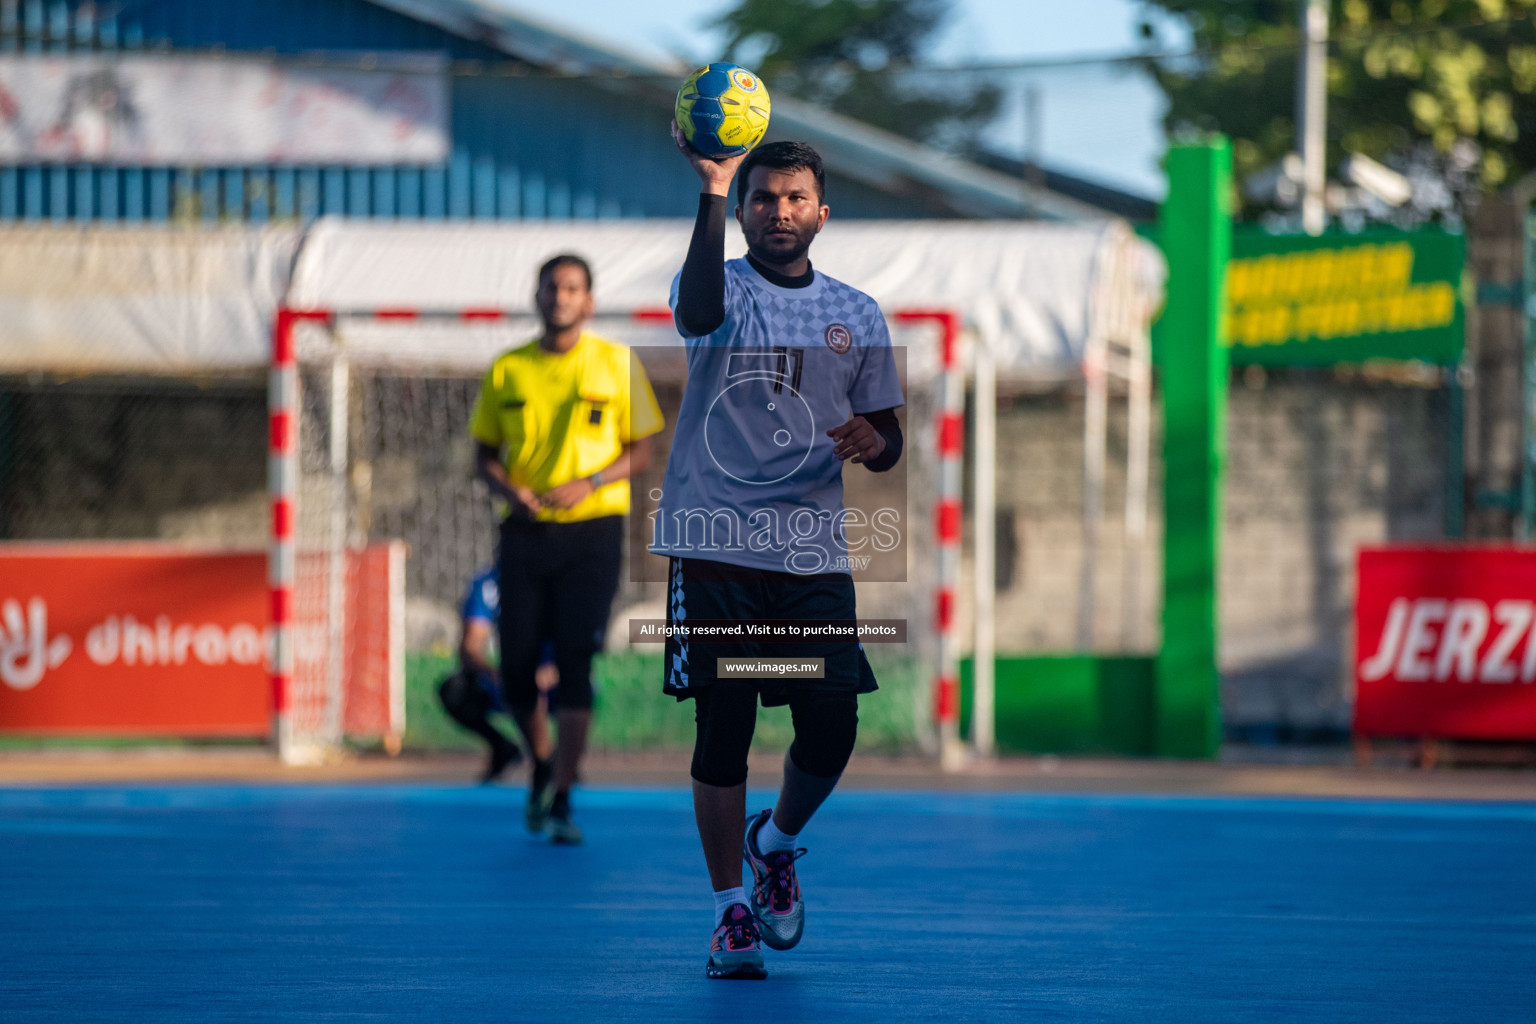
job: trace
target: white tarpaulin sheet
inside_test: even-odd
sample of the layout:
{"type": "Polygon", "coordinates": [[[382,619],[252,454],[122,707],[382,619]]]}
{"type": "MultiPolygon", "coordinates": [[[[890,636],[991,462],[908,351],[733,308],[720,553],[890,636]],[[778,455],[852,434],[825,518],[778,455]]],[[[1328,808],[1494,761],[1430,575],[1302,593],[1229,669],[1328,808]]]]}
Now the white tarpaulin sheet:
{"type": "MultiPolygon", "coordinates": [[[[625,319],[633,311],[666,307],[670,284],[686,253],[691,223],[676,221],[413,224],[323,220],[302,235],[298,228],[22,227],[0,229],[0,373],[29,371],[185,373],[259,368],[268,362],[272,314],[281,305],[363,315],[341,318],[337,335],[355,361],[394,364],[407,372],[434,367],[476,374],[499,352],[538,330],[532,302],[537,267],[556,252],[578,252],[594,265],[600,331],[636,345],[677,345],[669,324],[637,326],[625,319]],[[494,309],[514,314],[510,324],[462,324],[452,321],[371,322],[366,316],[380,309],[447,312],[494,309]]],[[[1117,221],[1071,227],[1016,222],[832,222],[812,249],[816,267],[872,293],[887,313],[916,308],[955,310],[975,337],[994,349],[1000,374],[1019,376],[1062,376],[1078,374],[1089,333],[1106,331],[1104,309],[1113,296],[1130,296],[1129,308],[1150,311],[1160,288],[1160,256],[1117,221]]],[[[922,376],[934,370],[934,327],[895,332],[897,344],[909,344],[908,368],[922,376]]],[[[314,329],[300,332],[300,356],[325,357],[334,336],[314,329]]],[[[744,251],[739,232],[731,228],[727,256],[744,251]]]]}
{"type": "Polygon", "coordinates": [[[385,164],[442,162],[448,154],[448,83],[441,57],[391,58],[391,69],[369,70],[232,58],[72,54],[55,56],[11,55],[0,57],[0,164],[63,162],[213,166],[300,163],[385,164]]]}
{"type": "Polygon", "coordinates": [[[87,228],[0,228],[0,372],[46,371],[168,374],[247,369],[265,365],[269,361],[271,312],[281,303],[301,233],[295,228],[229,228],[225,229],[125,228],[98,226],[87,228]]]}
{"type": "MultiPolygon", "coordinates": [[[[1160,256],[1119,222],[1063,226],[1025,222],[833,222],[816,241],[812,251],[814,266],[871,294],[887,313],[916,308],[957,310],[968,328],[992,346],[1000,373],[1064,375],[1077,372],[1100,303],[1115,290],[1127,293],[1136,309],[1152,310],[1160,284],[1160,256]],[[1108,260],[1104,255],[1112,246],[1128,247],[1135,258],[1108,260]],[[1104,267],[1111,267],[1116,280],[1105,280],[1104,267]]],[[[323,220],[310,230],[294,273],[288,304],[296,308],[365,312],[382,308],[444,311],[491,308],[531,314],[536,270],[545,259],[562,251],[580,254],[593,265],[598,309],[613,314],[666,307],[671,280],[684,261],[692,223],[664,221],[467,224],[392,224],[323,220]]],[[[362,325],[343,326],[360,344],[387,347],[395,359],[449,357],[454,332],[469,336],[465,329],[362,325]]],[[[727,258],[744,253],[740,232],[728,230],[727,258]]],[[[491,348],[490,339],[481,339],[475,350],[491,348]]]]}

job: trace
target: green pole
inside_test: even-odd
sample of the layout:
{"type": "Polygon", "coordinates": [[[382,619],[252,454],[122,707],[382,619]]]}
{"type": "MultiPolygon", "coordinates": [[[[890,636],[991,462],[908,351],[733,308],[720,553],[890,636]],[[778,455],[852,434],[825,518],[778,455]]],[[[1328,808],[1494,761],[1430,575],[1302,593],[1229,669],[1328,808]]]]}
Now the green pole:
{"type": "Polygon", "coordinates": [[[1464,537],[1465,530],[1465,508],[1467,493],[1465,474],[1465,454],[1466,401],[1465,390],[1461,382],[1461,367],[1470,364],[1470,357],[1464,354],[1461,361],[1446,367],[1448,376],[1447,397],[1446,456],[1444,533],[1447,540],[1458,540],[1464,537]]]}
{"type": "Polygon", "coordinates": [[[1207,144],[1172,147],[1168,160],[1169,192],[1161,212],[1160,235],[1168,265],[1167,302],[1158,326],[1164,417],[1164,560],[1163,640],[1156,662],[1154,750],[1160,756],[1214,757],[1220,742],[1219,681],[1217,665],[1217,581],[1225,416],[1229,360],[1223,330],[1225,272],[1231,245],[1231,150],[1226,138],[1218,136],[1207,144]]]}

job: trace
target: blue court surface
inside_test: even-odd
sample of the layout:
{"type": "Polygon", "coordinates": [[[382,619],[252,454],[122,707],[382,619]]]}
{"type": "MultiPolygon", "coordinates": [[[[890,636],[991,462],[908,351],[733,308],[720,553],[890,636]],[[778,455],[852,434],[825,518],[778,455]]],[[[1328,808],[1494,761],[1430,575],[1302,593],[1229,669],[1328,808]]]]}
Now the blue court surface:
{"type": "Polygon", "coordinates": [[[804,942],[793,952],[770,952],[767,982],[711,982],[703,976],[711,908],[687,793],[680,790],[591,789],[577,795],[587,846],[557,849],[522,832],[520,791],[504,787],[171,787],[0,790],[0,1018],[9,1021],[875,1021],[1526,1021],[1536,1020],[1536,805],[1143,796],[838,792],[803,837],[811,853],[799,863],[809,909],[804,942]]]}

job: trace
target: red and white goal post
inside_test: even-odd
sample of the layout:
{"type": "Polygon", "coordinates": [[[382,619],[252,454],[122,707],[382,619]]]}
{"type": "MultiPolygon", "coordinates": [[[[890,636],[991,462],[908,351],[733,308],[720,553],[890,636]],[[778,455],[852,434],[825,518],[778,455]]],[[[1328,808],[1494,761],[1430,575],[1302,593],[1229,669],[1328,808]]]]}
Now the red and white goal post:
{"type": "MultiPolygon", "coordinates": [[[[538,325],[529,313],[486,308],[341,310],[280,308],[275,316],[269,390],[270,587],[273,645],[271,676],[277,748],[284,762],[301,763],[331,756],[353,735],[380,735],[390,750],[398,750],[404,730],[404,544],[387,541],[387,556],[362,557],[368,547],[349,517],[348,382],[353,358],[389,363],[402,373],[421,363],[422,355],[404,356],[386,341],[353,347],[339,340],[344,324],[375,330],[426,329],[439,339],[465,328],[481,328],[482,341],[461,349],[452,342],[425,357],[430,365],[455,364],[458,376],[482,374],[496,350],[485,343],[482,329],[494,326],[505,332],[501,343],[532,336],[538,325]],[[383,632],[360,627],[380,585],[384,590],[383,632]],[[359,672],[358,666],[386,665],[385,699],[379,700],[378,673],[359,672]],[[305,396],[305,377],[323,396],[305,396]],[[305,436],[306,422],[326,443],[305,436]]],[[[887,314],[895,336],[908,336],[908,419],[912,523],[931,523],[936,546],[914,545],[919,556],[908,560],[911,587],[908,637],[913,649],[921,652],[932,682],[929,699],[913,712],[919,740],[952,769],[964,757],[959,731],[959,641],[956,616],[960,561],[965,387],[960,314],[950,309],[903,309],[887,314]]],[[[633,344],[678,345],[669,310],[652,308],[597,316],[594,329],[633,344]]]]}
{"type": "MultiPolygon", "coordinates": [[[[269,384],[269,440],[270,543],[268,569],[272,633],[271,664],[273,732],[281,759],[296,764],[327,760],[341,751],[345,738],[378,739],[390,753],[398,753],[403,742],[405,713],[405,545],[399,542],[348,543],[344,499],[318,503],[319,524],[307,523],[301,501],[302,384],[293,329],[302,322],[326,323],[326,316],[279,309],[275,318],[269,384]]],[[[345,487],[345,426],[337,427],[335,413],[346,407],[333,405],[329,435],[332,489],[345,487]]]]}

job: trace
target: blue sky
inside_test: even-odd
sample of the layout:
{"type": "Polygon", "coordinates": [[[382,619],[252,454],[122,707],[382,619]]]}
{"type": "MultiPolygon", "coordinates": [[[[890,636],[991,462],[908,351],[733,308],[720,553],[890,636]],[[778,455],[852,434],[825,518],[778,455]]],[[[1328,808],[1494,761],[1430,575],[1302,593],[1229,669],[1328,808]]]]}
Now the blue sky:
{"type": "MultiPolygon", "coordinates": [[[[1163,147],[1160,119],[1164,106],[1158,89],[1138,73],[1098,66],[1010,74],[997,80],[1008,89],[1010,105],[993,128],[996,148],[1016,154],[1023,149],[1025,135],[1021,99],[1028,81],[1039,89],[1043,111],[1042,149],[1045,163],[1160,198],[1165,188],[1157,163],[1163,147]]],[[[956,0],[954,14],[937,50],[938,59],[947,63],[991,62],[1133,51],[1136,47],[1137,2],[1127,0],[956,0]]],[[[720,36],[704,26],[730,0],[496,0],[548,24],[653,57],[673,55],[701,62],[719,57],[720,36]]]]}

